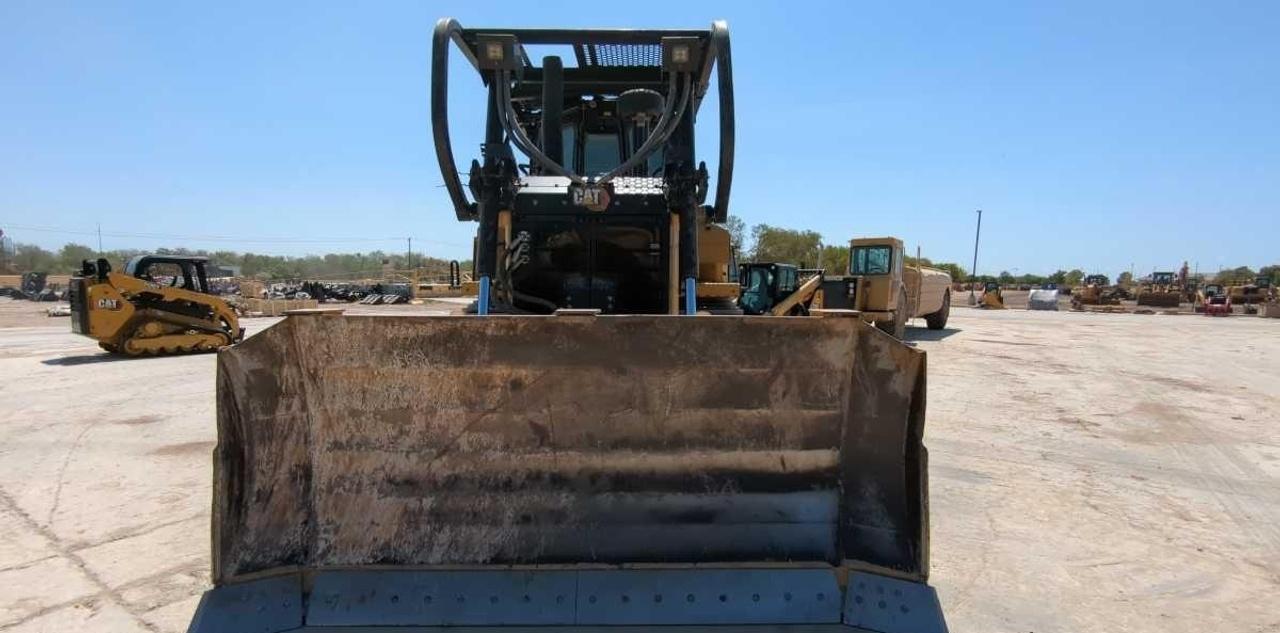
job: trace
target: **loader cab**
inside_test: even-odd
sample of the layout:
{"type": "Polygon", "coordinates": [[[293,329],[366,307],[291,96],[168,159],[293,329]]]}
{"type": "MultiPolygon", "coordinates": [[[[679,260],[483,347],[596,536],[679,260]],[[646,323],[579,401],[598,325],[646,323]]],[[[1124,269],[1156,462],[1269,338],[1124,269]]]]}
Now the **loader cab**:
{"type": "Polygon", "coordinates": [[[1103,287],[1108,285],[1109,279],[1104,275],[1097,274],[1099,275],[1089,275],[1084,280],[1084,285],[1087,286],[1103,287]]]}
{"type": "Polygon", "coordinates": [[[760,315],[768,313],[776,304],[794,292],[799,286],[799,269],[794,265],[778,263],[744,263],[739,266],[738,277],[740,287],[739,298],[739,305],[745,315],[760,315]]]}
{"type": "Polygon", "coordinates": [[[1175,272],[1153,272],[1151,279],[1152,285],[1159,286],[1166,286],[1174,284],[1175,276],[1175,272]]]}
{"type": "Polygon", "coordinates": [[[850,256],[849,275],[857,281],[853,299],[853,309],[876,312],[896,310],[903,274],[903,243],[895,238],[858,238],[850,243],[850,256]]]}
{"type": "Polygon", "coordinates": [[[210,294],[206,273],[207,258],[191,256],[140,255],[133,258],[126,264],[124,271],[127,275],[165,287],[179,288],[199,293],[210,294]]]}

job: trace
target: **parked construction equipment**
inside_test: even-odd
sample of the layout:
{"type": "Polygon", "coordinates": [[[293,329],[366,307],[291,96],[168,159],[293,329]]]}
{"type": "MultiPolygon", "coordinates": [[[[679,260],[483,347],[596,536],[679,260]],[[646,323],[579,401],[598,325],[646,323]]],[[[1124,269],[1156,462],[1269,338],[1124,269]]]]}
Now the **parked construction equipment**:
{"type": "Polygon", "coordinates": [[[217,350],[240,340],[244,336],[235,311],[221,298],[208,294],[208,283],[205,271],[206,258],[144,255],[129,260],[123,273],[113,271],[105,259],[83,261],[80,274],[71,278],[69,289],[73,332],[95,339],[104,350],[130,356],[159,355],[217,350]]]}
{"type": "Polygon", "coordinates": [[[1099,306],[1120,305],[1121,297],[1118,287],[1110,286],[1108,278],[1104,275],[1097,274],[1086,276],[1082,285],[1073,289],[1071,302],[1073,309],[1082,309],[1082,306],[1099,306]]]}
{"type": "Polygon", "coordinates": [[[822,286],[824,270],[810,270],[802,271],[793,265],[778,263],[744,263],[739,266],[739,279],[740,289],[738,302],[742,313],[750,315],[794,316],[808,315],[811,309],[823,307],[822,286]]]}
{"type": "Polygon", "coordinates": [[[1209,284],[1198,290],[1198,304],[1203,313],[1209,316],[1229,316],[1232,312],[1232,302],[1230,294],[1219,284],[1209,284]]]}
{"type": "Polygon", "coordinates": [[[892,237],[853,239],[850,246],[850,267],[843,275],[829,276],[822,270],[800,270],[791,265],[754,263],[740,265],[739,277],[741,286],[739,303],[746,314],[804,315],[815,309],[841,309],[856,310],[864,320],[899,339],[904,336],[907,320],[922,316],[930,329],[942,329],[948,320],[950,308],[951,278],[945,271],[921,266],[906,266],[902,240],[892,237]]]}
{"type": "Polygon", "coordinates": [[[1142,306],[1167,307],[1178,307],[1182,299],[1183,291],[1176,281],[1177,277],[1174,272],[1153,272],[1149,282],[1140,286],[1137,295],[1137,305],[1142,306]]]}
{"type": "Polygon", "coordinates": [[[1259,276],[1247,283],[1241,283],[1229,286],[1226,290],[1234,304],[1249,306],[1265,303],[1270,299],[1275,290],[1272,286],[1270,277],[1265,276],[1259,276]]]}
{"type": "Polygon", "coordinates": [[[984,289],[979,301],[978,307],[985,309],[1005,309],[1004,301],[1000,285],[995,282],[988,282],[984,285],[984,289]]]}
{"type": "Polygon", "coordinates": [[[861,317],[896,338],[904,338],[907,321],[922,316],[930,329],[942,329],[950,316],[951,277],[947,272],[929,267],[907,265],[902,241],[894,237],[854,238],[850,243],[850,266],[847,277],[829,278],[823,281],[822,307],[826,309],[850,309],[859,311],[861,317]]]}
{"type": "Polygon", "coordinates": [[[437,156],[458,219],[479,221],[476,245],[477,313],[534,312],[557,316],[445,317],[294,315],[218,355],[212,582],[195,616],[191,631],[264,631],[447,626],[791,626],[899,633],[947,630],[928,575],[927,453],[923,445],[925,354],[837,310],[820,319],[695,315],[736,299],[725,230],[733,163],[733,88],[728,31],[722,22],[707,30],[466,29],[442,19],[433,44],[432,107],[437,156]],[[489,89],[483,160],[471,164],[470,201],[458,178],[448,132],[447,53],[456,44],[489,89]],[[694,120],[714,73],[719,92],[719,160],[715,194],[694,152],[694,120]],[[532,44],[573,49],[576,68],[553,56],[529,59],[532,44]],[[531,158],[525,174],[508,143],[531,158]]]}

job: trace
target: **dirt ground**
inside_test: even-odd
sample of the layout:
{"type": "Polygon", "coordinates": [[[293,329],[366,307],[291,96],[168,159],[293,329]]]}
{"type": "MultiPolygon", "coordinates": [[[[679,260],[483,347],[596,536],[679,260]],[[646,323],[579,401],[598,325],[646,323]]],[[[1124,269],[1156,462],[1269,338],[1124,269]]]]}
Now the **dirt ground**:
{"type": "MultiPolygon", "coordinates": [[[[1280,322],[1274,319],[957,309],[947,330],[910,329],[908,338],[930,354],[928,425],[932,510],[932,575],[953,632],[1129,632],[1280,631],[1280,322]]],[[[0,329],[0,624],[2,631],[183,631],[208,580],[214,355],[118,361],[99,352],[90,340],[72,335],[66,318],[10,314],[35,304],[1,301],[0,329]]],[[[436,313],[459,308],[447,303],[364,310],[436,313]]],[[[275,320],[245,320],[251,335],[275,320]]]]}

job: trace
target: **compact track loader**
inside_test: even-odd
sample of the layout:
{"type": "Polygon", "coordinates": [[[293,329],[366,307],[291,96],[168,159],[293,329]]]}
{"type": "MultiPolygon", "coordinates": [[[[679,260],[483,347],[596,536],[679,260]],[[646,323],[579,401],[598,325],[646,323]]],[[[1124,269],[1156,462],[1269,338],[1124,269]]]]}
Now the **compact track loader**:
{"type": "Polygon", "coordinates": [[[79,275],[71,278],[68,297],[70,302],[73,332],[94,338],[105,351],[131,356],[142,356],[211,351],[233,344],[243,337],[236,313],[224,300],[208,293],[208,283],[205,271],[206,258],[196,257],[145,255],[130,259],[123,273],[112,271],[107,260],[84,261],[79,275]]]}
{"type": "Polygon", "coordinates": [[[459,220],[477,221],[474,316],[348,316],[305,310],[218,354],[212,579],[190,631],[434,630],[451,626],[586,628],[685,625],[701,629],[769,625],[772,629],[929,633],[947,630],[928,575],[927,453],[923,444],[926,356],[845,312],[807,318],[706,315],[731,299],[726,232],[734,139],[730,41],[723,22],[703,30],[466,29],[448,19],[438,22],[433,43],[432,112],[438,162],[459,220]],[[488,89],[486,143],[470,170],[470,199],[458,178],[447,124],[449,51],[455,45],[488,89]],[[719,143],[716,192],[708,192],[706,167],[695,159],[693,130],[713,72],[718,81],[719,143]],[[529,56],[545,45],[572,51],[573,59],[529,56]]]}

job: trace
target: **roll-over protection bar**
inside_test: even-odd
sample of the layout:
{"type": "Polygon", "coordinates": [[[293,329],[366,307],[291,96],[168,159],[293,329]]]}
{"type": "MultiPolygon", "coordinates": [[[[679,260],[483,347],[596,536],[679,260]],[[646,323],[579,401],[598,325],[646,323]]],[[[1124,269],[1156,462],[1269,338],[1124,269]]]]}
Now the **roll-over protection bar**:
{"type": "MultiPolygon", "coordinates": [[[[709,30],[563,29],[465,29],[453,18],[443,18],[436,23],[432,47],[431,110],[433,139],[441,175],[458,219],[462,221],[478,220],[478,205],[467,197],[454,159],[448,124],[448,65],[450,44],[456,45],[487,85],[491,80],[477,59],[477,34],[513,36],[519,44],[556,44],[573,46],[578,59],[578,71],[591,69],[617,69],[618,64],[602,64],[587,48],[604,45],[658,45],[667,37],[693,37],[705,42],[705,53],[695,86],[692,107],[696,110],[708,87],[713,66],[717,73],[720,143],[714,204],[706,209],[709,220],[720,222],[727,220],[733,168],[735,135],[731,51],[727,23],[715,21],[709,30]]],[[[525,71],[533,68],[522,48],[517,46],[525,71]]]]}

